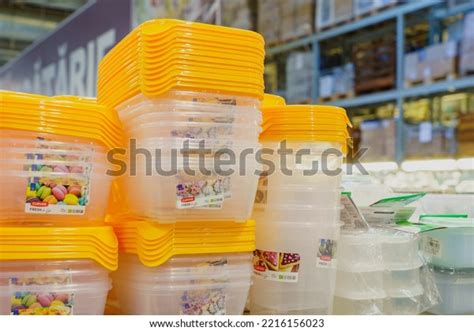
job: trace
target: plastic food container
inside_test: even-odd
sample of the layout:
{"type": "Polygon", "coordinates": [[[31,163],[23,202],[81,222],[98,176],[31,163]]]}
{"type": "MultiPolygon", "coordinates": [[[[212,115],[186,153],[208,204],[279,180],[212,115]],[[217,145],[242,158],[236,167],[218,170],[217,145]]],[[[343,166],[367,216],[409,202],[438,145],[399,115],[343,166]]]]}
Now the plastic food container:
{"type": "Polygon", "coordinates": [[[436,214],[440,215],[455,214],[465,214],[469,217],[474,217],[474,195],[470,194],[428,194],[421,199],[420,200],[421,208],[424,214],[436,214]]]}
{"type": "Polygon", "coordinates": [[[108,198],[113,177],[106,175],[108,167],[106,160],[106,148],[96,142],[82,138],[15,130],[8,130],[2,129],[0,133],[1,139],[0,152],[0,221],[7,221],[68,221],[103,221],[108,203],[108,198]]]}
{"type": "Polygon", "coordinates": [[[336,280],[336,290],[335,295],[344,298],[349,298],[361,300],[362,297],[367,300],[385,298],[384,283],[384,270],[376,271],[368,271],[364,272],[360,271],[348,271],[338,270],[336,280]]]}
{"type": "Polygon", "coordinates": [[[189,161],[179,160],[173,165],[172,160],[164,158],[160,160],[163,169],[177,169],[174,175],[164,176],[154,173],[150,177],[146,172],[146,166],[142,163],[137,163],[137,172],[135,176],[126,177],[124,187],[128,199],[130,211],[138,215],[165,222],[172,222],[178,220],[200,220],[226,219],[242,221],[249,218],[252,210],[258,178],[254,172],[258,169],[255,161],[248,160],[245,169],[240,169],[238,165],[221,166],[222,172],[215,172],[215,165],[212,159],[205,162],[205,169],[209,170],[210,174],[201,173],[197,158],[190,157],[189,161]],[[186,167],[193,170],[194,174],[188,171],[186,167]],[[245,171],[245,175],[240,175],[241,171],[245,171]]]}
{"type": "Polygon", "coordinates": [[[341,237],[339,241],[337,254],[338,256],[338,269],[341,270],[360,270],[358,271],[384,270],[383,260],[381,252],[381,243],[377,234],[374,230],[369,230],[368,232],[360,233],[353,233],[347,232],[341,233],[341,237]]]}
{"type": "Polygon", "coordinates": [[[400,231],[396,231],[388,229],[378,228],[376,232],[381,243],[383,261],[387,270],[403,270],[420,268],[423,263],[419,253],[419,247],[420,237],[416,234],[400,231]]]}
{"type": "Polygon", "coordinates": [[[107,270],[92,261],[86,260],[27,260],[23,261],[2,261],[0,268],[0,314],[7,315],[102,315],[104,311],[107,295],[111,287],[107,270]]]}
{"type": "Polygon", "coordinates": [[[120,268],[113,276],[117,291],[117,297],[122,310],[126,314],[171,315],[235,315],[243,313],[250,285],[251,271],[251,253],[238,254],[228,253],[223,254],[184,256],[174,257],[161,266],[153,268],[146,267],[139,262],[135,255],[122,255],[120,262],[120,268]]]}
{"type": "Polygon", "coordinates": [[[297,223],[306,222],[311,222],[336,226],[339,224],[341,208],[325,208],[312,205],[294,204],[293,205],[287,204],[282,204],[278,205],[274,205],[268,205],[268,207],[262,211],[257,209],[255,211],[255,217],[262,221],[271,223],[276,222],[293,222],[297,223]]]}
{"type": "Polygon", "coordinates": [[[470,270],[465,272],[461,271],[455,271],[443,269],[435,269],[435,279],[441,298],[441,302],[437,305],[431,308],[428,312],[435,314],[446,315],[462,314],[463,315],[470,315],[474,314],[474,273],[470,270]]]}
{"type": "Polygon", "coordinates": [[[253,314],[256,308],[282,313],[292,311],[297,312],[312,310],[329,313],[331,309],[336,275],[335,262],[335,250],[339,236],[340,226],[321,223],[306,222],[289,220],[285,221],[266,221],[257,219],[256,237],[257,249],[254,253],[254,270],[253,285],[251,291],[251,310],[253,314]]]}
{"type": "MultiPolygon", "coordinates": [[[[457,269],[470,268],[474,268],[474,219],[461,219],[457,220],[449,219],[439,220],[439,225],[454,226],[422,233],[422,246],[423,253],[430,263],[430,264],[444,268],[452,268],[457,269]]],[[[431,219],[429,222],[434,223],[431,219]]],[[[426,222],[423,218],[422,222],[426,222]]]]}

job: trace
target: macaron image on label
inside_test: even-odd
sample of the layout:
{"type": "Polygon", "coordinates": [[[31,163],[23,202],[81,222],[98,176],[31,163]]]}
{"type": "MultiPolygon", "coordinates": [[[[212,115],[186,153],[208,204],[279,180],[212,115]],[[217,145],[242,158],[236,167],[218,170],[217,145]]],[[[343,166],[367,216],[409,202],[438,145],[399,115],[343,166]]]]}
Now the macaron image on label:
{"type": "Polygon", "coordinates": [[[37,140],[37,147],[41,149],[42,153],[29,153],[25,155],[28,162],[23,169],[31,174],[27,182],[25,204],[25,213],[64,215],[83,215],[89,200],[90,184],[90,180],[92,165],[89,161],[91,151],[69,151],[67,147],[61,146],[60,152],[56,149],[48,153],[48,148],[59,148],[51,142],[46,140],[37,140]]]}
{"type": "Polygon", "coordinates": [[[284,282],[298,282],[298,273],[301,260],[300,255],[296,253],[277,252],[261,250],[258,249],[254,251],[253,258],[254,275],[273,281],[284,282]]]}
{"type": "Polygon", "coordinates": [[[50,286],[58,287],[71,284],[72,280],[72,274],[70,270],[66,270],[58,276],[47,275],[46,273],[36,273],[30,277],[13,277],[9,279],[9,287],[11,288],[10,315],[72,315],[74,304],[74,294],[66,293],[59,293],[51,292],[47,290],[50,286]],[[38,288],[44,288],[44,291],[39,291],[38,288]],[[35,290],[29,291],[28,287],[35,290]]]}

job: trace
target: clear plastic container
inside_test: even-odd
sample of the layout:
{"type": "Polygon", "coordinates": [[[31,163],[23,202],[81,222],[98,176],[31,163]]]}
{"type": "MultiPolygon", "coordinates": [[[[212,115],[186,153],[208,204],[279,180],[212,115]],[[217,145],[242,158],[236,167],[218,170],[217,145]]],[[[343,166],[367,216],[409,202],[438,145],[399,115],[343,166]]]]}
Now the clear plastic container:
{"type": "Polygon", "coordinates": [[[335,295],[341,298],[349,298],[355,300],[362,300],[381,299],[385,297],[384,284],[384,270],[376,271],[368,271],[364,272],[360,271],[349,271],[337,270],[336,285],[335,295]]]}
{"type": "Polygon", "coordinates": [[[176,169],[173,175],[167,176],[161,175],[151,170],[151,176],[146,173],[146,166],[142,163],[137,163],[137,173],[124,179],[130,211],[140,216],[156,219],[165,222],[172,222],[176,220],[197,220],[202,219],[211,220],[215,219],[228,220],[234,219],[240,221],[250,218],[259,177],[254,172],[259,168],[255,161],[249,160],[243,169],[238,165],[221,166],[222,172],[216,172],[215,165],[212,160],[205,160],[204,166],[211,174],[205,174],[200,171],[199,162],[194,162],[192,157],[187,165],[184,160],[178,160],[175,166],[170,159],[161,158],[160,162],[164,170],[176,169]],[[187,166],[195,172],[186,171],[187,166]],[[244,174],[240,174],[243,170],[244,174]]]}
{"type": "Polygon", "coordinates": [[[139,262],[136,256],[128,255],[121,256],[119,269],[113,276],[118,300],[123,313],[128,314],[144,314],[153,315],[157,314],[174,315],[182,314],[191,315],[218,315],[229,314],[234,315],[243,313],[250,285],[251,271],[251,253],[228,253],[222,254],[183,256],[176,256],[163,265],[153,268],[146,267],[139,262]]]}
{"type": "Polygon", "coordinates": [[[419,252],[419,242],[420,237],[416,234],[395,230],[379,228],[375,230],[379,238],[380,243],[381,241],[382,256],[386,270],[403,270],[419,268],[423,264],[419,252]]]}
{"type": "Polygon", "coordinates": [[[385,273],[384,283],[385,289],[389,296],[398,296],[402,295],[409,296],[411,292],[413,294],[410,296],[416,297],[417,295],[418,289],[421,285],[420,278],[420,269],[423,264],[421,262],[418,266],[413,269],[401,270],[390,270],[385,273]]]}
{"type": "Polygon", "coordinates": [[[0,265],[0,315],[46,315],[50,314],[59,315],[102,315],[104,311],[107,295],[111,287],[108,275],[108,271],[90,260],[58,260],[36,261],[3,261],[0,265]]]}
{"type": "Polygon", "coordinates": [[[449,315],[459,314],[466,315],[474,315],[474,272],[472,269],[465,272],[460,271],[456,272],[441,269],[434,272],[437,287],[441,297],[441,302],[427,311],[434,314],[449,315]]]}
{"type": "Polygon", "coordinates": [[[257,250],[254,254],[254,270],[253,285],[251,291],[251,304],[266,309],[281,313],[289,311],[297,311],[313,309],[329,313],[332,307],[332,299],[334,292],[336,273],[334,256],[339,237],[340,225],[331,225],[323,223],[288,221],[284,222],[272,221],[263,221],[259,219],[256,222],[256,242],[257,250]]]}
{"type": "Polygon", "coordinates": [[[375,271],[384,270],[381,244],[377,233],[373,230],[369,230],[368,232],[360,233],[342,233],[338,245],[338,270],[344,270],[375,271]]]}
{"type": "Polygon", "coordinates": [[[422,213],[427,214],[437,214],[441,215],[452,214],[465,214],[469,217],[474,218],[474,194],[428,194],[418,201],[421,205],[422,213]]]}

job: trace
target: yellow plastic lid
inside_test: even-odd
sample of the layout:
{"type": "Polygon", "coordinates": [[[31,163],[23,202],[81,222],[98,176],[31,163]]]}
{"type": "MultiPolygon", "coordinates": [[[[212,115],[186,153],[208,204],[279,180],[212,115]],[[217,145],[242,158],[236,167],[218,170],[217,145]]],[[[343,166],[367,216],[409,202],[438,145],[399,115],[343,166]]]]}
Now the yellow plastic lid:
{"type": "Polygon", "coordinates": [[[261,108],[273,107],[278,106],[282,106],[286,105],[286,102],[284,98],[280,96],[266,93],[265,92],[261,106],[261,108]]]}
{"type": "Polygon", "coordinates": [[[269,107],[265,109],[264,118],[264,122],[267,117],[275,117],[282,116],[282,112],[290,114],[294,116],[306,116],[303,114],[313,113],[312,117],[313,116],[318,116],[318,114],[336,114],[344,117],[346,122],[348,126],[351,126],[350,120],[347,116],[345,109],[339,107],[323,105],[288,105],[282,106],[269,107]],[[303,115],[299,115],[300,112],[303,115]]]}
{"type": "Polygon", "coordinates": [[[148,221],[126,221],[122,221],[112,223],[116,231],[121,252],[137,254],[144,265],[151,267],[158,266],[164,263],[174,255],[232,252],[252,252],[255,248],[255,222],[251,220],[241,223],[231,221],[177,222],[173,224],[164,224],[148,221]]]}
{"type": "Polygon", "coordinates": [[[29,260],[33,259],[40,260],[65,259],[92,259],[108,270],[116,270],[118,262],[118,242],[111,226],[98,226],[53,227],[47,226],[43,227],[23,226],[4,226],[0,227],[0,260],[29,260]],[[30,244],[26,243],[27,240],[31,240],[30,244]]]}

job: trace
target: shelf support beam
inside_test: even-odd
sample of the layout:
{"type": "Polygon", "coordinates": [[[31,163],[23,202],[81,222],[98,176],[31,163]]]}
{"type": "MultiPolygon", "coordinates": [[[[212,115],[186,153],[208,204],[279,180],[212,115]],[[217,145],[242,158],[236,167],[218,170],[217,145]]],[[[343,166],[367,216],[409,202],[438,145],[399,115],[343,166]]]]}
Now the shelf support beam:
{"type": "Polygon", "coordinates": [[[404,81],[404,60],[405,38],[405,29],[404,14],[399,13],[396,18],[396,88],[397,92],[396,101],[396,136],[395,157],[398,164],[402,162],[404,158],[404,134],[403,136],[404,128],[404,114],[403,101],[404,101],[402,93],[404,81]]]}

